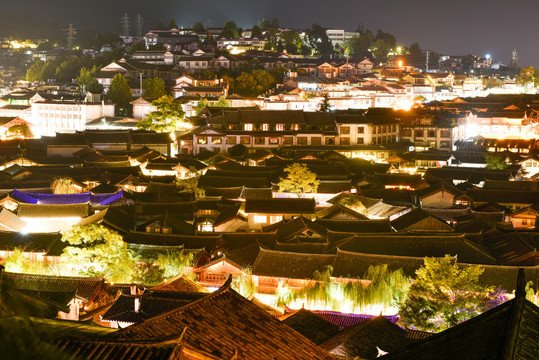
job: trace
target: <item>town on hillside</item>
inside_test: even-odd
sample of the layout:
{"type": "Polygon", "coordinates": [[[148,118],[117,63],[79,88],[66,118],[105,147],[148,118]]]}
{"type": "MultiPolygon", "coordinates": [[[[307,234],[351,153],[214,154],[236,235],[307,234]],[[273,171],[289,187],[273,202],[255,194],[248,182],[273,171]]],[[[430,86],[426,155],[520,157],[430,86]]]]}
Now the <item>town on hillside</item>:
{"type": "Polygon", "coordinates": [[[6,38],[0,41],[0,351],[6,359],[168,359],[172,360],[315,359],[539,359],[539,75],[532,66],[520,67],[516,50],[508,54],[509,64],[485,55],[451,55],[401,43],[390,33],[363,28],[348,31],[315,25],[308,29],[287,28],[273,18],[242,30],[233,20],[218,28],[201,22],[182,26],[173,20],[146,28],[141,15],[122,14],[122,34],[79,31],[70,23],[59,38],[6,38]]]}

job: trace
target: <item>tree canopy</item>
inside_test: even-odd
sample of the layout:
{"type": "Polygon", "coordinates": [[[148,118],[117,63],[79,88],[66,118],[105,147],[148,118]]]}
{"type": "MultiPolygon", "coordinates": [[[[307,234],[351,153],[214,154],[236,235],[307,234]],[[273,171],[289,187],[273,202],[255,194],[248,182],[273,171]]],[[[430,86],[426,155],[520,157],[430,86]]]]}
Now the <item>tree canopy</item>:
{"type": "Polygon", "coordinates": [[[416,271],[416,276],[408,292],[408,296],[399,308],[399,314],[405,326],[426,331],[442,331],[469,319],[501,303],[506,300],[504,293],[491,287],[479,285],[479,278],[485,269],[480,266],[459,266],[451,256],[447,255],[442,259],[430,258],[424,258],[424,266],[416,271]]]}
{"type": "Polygon", "coordinates": [[[68,243],[61,256],[62,261],[69,265],[81,274],[88,276],[103,276],[112,282],[122,282],[127,283],[131,282],[133,274],[136,268],[136,258],[133,252],[127,248],[127,244],[123,240],[120,234],[101,225],[95,224],[90,224],[86,225],[75,225],[71,230],[64,233],[61,240],[68,243]]]}
{"type": "Polygon", "coordinates": [[[142,85],[143,89],[143,96],[151,98],[156,98],[161,97],[167,95],[165,85],[165,81],[160,78],[156,77],[154,78],[148,78],[144,80],[142,85]]]}
{"type": "Polygon", "coordinates": [[[101,84],[97,80],[94,75],[100,70],[95,64],[92,68],[82,67],[79,74],[77,78],[77,83],[79,87],[81,94],[85,94],[86,92],[90,92],[95,94],[99,94],[103,92],[103,88],[101,84]]]}
{"type": "Polygon", "coordinates": [[[234,21],[229,20],[225,22],[221,36],[227,38],[239,38],[240,34],[239,33],[239,29],[237,25],[234,21]]]}
{"type": "Polygon", "coordinates": [[[307,31],[307,37],[311,48],[314,53],[322,57],[329,57],[333,52],[333,46],[326,33],[326,29],[316,23],[312,25],[312,28],[307,31]]]}
{"type": "Polygon", "coordinates": [[[314,173],[309,170],[306,164],[294,163],[285,168],[284,171],[288,176],[281,178],[278,184],[279,188],[279,192],[290,192],[295,194],[299,197],[301,197],[306,193],[316,193],[319,185],[319,181],[314,173]]]}
{"type": "Polygon", "coordinates": [[[253,70],[251,73],[243,72],[235,79],[234,84],[234,88],[237,93],[244,96],[257,96],[262,94],[268,91],[275,83],[275,79],[272,75],[267,72],[263,70],[253,70]]]}
{"type": "Polygon", "coordinates": [[[184,121],[184,112],[180,103],[175,101],[171,96],[165,95],[153,101],[152,104],[157,110],[150,112],[147,117],[137,123],[137,127],[141,129],[152,130],[158,132],[171,132],[179,129],[184,121]]]}
{"type": "Polygon", "coordinates": [[[72,178],[63,176],[65,177],[57,177],[52,180],[51,185],[51,189],[54,195],[55,194],[72,194],[76,193],[76,191],[73,186],[74,182],[72,178]]]}
{"type": "Polygon", "coordinates": [[[132,100],[132,95],[130,87],[125,77],[121,74],[116,74],[113,79],[110,85],[106,95],[106,99],[111,101],[115,103],[116,107],[115,111],[118,116],[128,116],[131,112],[131,108],[130,103],[132,100]]]}

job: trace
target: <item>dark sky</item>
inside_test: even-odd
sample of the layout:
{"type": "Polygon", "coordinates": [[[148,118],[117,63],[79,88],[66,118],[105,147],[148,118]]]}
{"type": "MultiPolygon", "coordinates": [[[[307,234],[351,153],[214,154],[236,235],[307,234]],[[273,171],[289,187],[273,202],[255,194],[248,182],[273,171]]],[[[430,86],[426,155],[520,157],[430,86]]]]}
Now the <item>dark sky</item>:
{"type": "Polygon", "coordinates": [[[125,11],[133,20],[139,12],[143,15],[146,27],[153,27],[161,18],[167,24],[173,16],[178,25],[188,27],[197,21],[210,19],[215,27],[221,25],[228,19],[235,20],[241,27],[249,27],[260,19],[278,17],[281,27],[308,27],[315,22],[327,27],[355,30],[360,22],[373,31],[380,29],[396,35],[399,44],[406,45],[418,41],[422,48],[449,54],[465,54],[470,52],[479,55],[491,54],[495,60],[508,63],[514,47],[518,52],[521,66],[532,65],[539,67],[539,49],[537,38],[539,27],[539,0],[533,0],[413,0],[205,0],[35,0],[14,0],[2,5],[2,12],[23,13],[36,17],[43,16],[48,20],[61,24],[73,23],[80,28],[89,27],[120,32],[119,19],[125,11]]]}

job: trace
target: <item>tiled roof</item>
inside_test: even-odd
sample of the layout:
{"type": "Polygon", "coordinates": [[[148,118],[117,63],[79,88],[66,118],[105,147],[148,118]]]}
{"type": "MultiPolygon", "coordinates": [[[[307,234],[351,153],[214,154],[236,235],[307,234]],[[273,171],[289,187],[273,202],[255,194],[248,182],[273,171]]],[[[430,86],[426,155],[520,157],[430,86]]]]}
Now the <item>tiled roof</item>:
{"type": "Polygon", "coordinates": [[[444,235],[432,234],[420,234],[414,233],[404,235],[397,233],[390,234],[362,235],[357,235],[353,238],[339,245],[340,249],[357,253],[387,255],[415,257],[443,257],[447,254],[458,257],[460,262],[483,264],[494,264],[496,260],[487,248],[479,244],[469,240],[462,234],[448,234],[444,235]]]}
{"type": "Polygon", "coordinates": [[[522,297],[518,297],[505,303],[465,322],[394,352],[379,358],[384,360],[397,359],[401,360],[446,359],[472,359],[476,360],[499,359],[539,359],[539,349],[536,345],[539,341],[539,308],[522,297]]]}
{"type": "Polygon", "coordinates": [[[3,272],[2,286],[9,289],[38,292],[73,293],[89,301],[93,300],[104,284],[104,278],[76,277],[54,276],[26,274],[3,272]]]}
{"type": "Polygon", "coordinates": [[[315,199],[293,198],[275,198],[271,199],[246,199],[245,206],[245,213],[264,213],[287,214],[313,214],[315,209],[315,199]]]}
{"type": "Polygon", "coordinates": [[[287,316],[282,322],[291,327],[316,344],[319,344],[333,336],[339,331],[339,327],[327,321],[310,311],[303,309],[301,309],[287,316]]]}
{"type": "Polygon", "coordinates": [[[342,330],[334,336],[320,345],[323,348],[334,355],[350,358],[358,357],[364,359],[373,359],[379,356],[379,349],[386,352],[393,352],[405,346],[411,342],[407,335],[406,331],[382,316],[378,316],[349,327],[342,330]]]}
{"type": "Polygon", "coordinates": [[[326,353],[310,341],[257,306],[230,289],[228,282],[222,289],[188,305],[119,331],[108,337],[112,339],[134,341],[134,340],[149,341],[176,336],[183,333],[182,340],[187,344],[197,349],[230,359],[237,353],[237,359],[272,359],[276,360],[303,359],[331,359],[330,355],[326,353]]]}

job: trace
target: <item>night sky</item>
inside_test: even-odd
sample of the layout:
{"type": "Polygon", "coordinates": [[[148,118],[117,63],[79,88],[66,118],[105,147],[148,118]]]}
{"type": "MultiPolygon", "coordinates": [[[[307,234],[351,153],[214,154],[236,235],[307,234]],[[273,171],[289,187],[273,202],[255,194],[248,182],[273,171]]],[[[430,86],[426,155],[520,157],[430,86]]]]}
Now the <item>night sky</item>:
{"type": "Polygon", "coordinates": [[[161,19],[167,24],[173,16],[178,25],[188,27],[197,21],[211,20],[214,26],[219,26],[229,19],[236,21],[240,27],[249,27],[260,19],[277,17],[282,27],[308,27],[315,21],[325,27],[355,30],[360,23],[376,32],[377,28],[392,33],[397,37],[398,43],[406,46],[418,40],[421,48],[455,55],[471,53],[478,55],[491,54],[495,60],[509,63],[512,50],[516,48],[520,57],[519,66],[533,65],[539,68],[539,49],[537,45],[539,0],[454,0],[441,2],[434,0],[277,0],[270,1],[250,0],[193,0],[189,1],[157,0],[15,0],[2,5],[2,12],[31,15],[35,17],[41,15],[58,24],[74,23],[78,28],[112,29],[120,33],[119,18],[126,11],[133,20],[139,12],[143,15],[146,28],[154,26],[161,19]]]}

